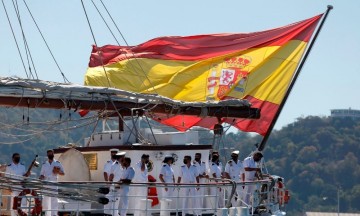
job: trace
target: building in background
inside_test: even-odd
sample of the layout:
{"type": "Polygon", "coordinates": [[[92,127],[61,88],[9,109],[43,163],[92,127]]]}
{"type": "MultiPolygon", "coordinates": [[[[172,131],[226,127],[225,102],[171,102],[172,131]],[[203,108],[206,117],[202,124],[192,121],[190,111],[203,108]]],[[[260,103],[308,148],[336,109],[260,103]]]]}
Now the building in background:
{"type": "Polygon", "coordinates": [[[331,117],[338,118],[345,118],[360,119],[360,110],[355,110],[350,108],[348,109],[332,109],[331,112],[331,117]]]}

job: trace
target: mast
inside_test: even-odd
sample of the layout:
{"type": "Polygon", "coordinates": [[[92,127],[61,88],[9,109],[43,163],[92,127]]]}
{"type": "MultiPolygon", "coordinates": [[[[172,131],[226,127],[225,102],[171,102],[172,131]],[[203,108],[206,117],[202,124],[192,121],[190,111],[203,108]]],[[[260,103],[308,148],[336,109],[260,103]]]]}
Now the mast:
{"type": "Polygon", "coordinates": [[[307,50],[306,50],[304,55],[300,63],[288,88],[288,90],[285,94],[283,99],[279,106],[279,108],[276,113],[269,127],[258,148],[259,152],[260,151],[264,150],[266,143],[281,112],[287,100],[288,96],[289,96],[294,85],[299,75],[302,68],[305,63],[310,52],[318,36],[329,13],[333,8],[333,6],[332,5],[328,5],[325,14],[324,14],[319,26],[314,35],[314,36],[311,41],[307,50]]]}

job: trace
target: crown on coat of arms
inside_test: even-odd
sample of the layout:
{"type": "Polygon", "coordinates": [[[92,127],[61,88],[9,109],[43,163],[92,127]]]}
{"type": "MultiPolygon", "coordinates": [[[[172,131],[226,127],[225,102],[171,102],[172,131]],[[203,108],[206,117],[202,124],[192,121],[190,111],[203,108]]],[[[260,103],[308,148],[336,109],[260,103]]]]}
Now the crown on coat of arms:
{"type": "Polygon", "coordinates": [[[251,63],[251,57],[247,56],[238,56],[240,57],[235,57],[227,59],[225,59],[225,66],[229,68],[231,67],[234,68],[243,68],[251,63]]]}

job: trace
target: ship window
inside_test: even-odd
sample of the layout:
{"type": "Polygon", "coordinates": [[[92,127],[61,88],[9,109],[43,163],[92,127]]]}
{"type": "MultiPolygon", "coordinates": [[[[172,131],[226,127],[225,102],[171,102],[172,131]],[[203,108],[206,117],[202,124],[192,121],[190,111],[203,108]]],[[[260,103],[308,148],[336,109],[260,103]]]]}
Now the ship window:
{"type": "Polygon", "coordinates": [[[88,165],[90,170],[97,170],[97,162],[98,164],[97,154],[95,153],[86,153],[88,154],[83,154],[84,157],[88,165]]]}

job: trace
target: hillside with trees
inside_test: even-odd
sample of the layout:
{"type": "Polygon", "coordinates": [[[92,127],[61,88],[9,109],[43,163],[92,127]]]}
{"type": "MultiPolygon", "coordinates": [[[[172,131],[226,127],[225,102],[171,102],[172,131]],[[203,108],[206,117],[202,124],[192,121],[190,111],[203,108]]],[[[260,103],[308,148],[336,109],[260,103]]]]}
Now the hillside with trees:
{"type": "MultiPolygon", "coordinates": [[[[291,193],[291,200],[287,208],[289,215],[303,215],[302,212],[309,211],[336,211],[337,205],[337,192],[340,191],[340,212],[360,212],[360,167],[359,163],[360,147],[360,120],[310,116],[303,118],[298,118],[295,122],[284,127],[280,130],[273,132],[264,151],[267,168],[270,172],[284,177],[287,186],[291,193]]],[[[65,110],[50,110],[38,109],[34,110],[1,108],[0,113],[0,163],[7,163],[11,161],[11,153],[18,152],[22,154],[22,160],[28,165],[36,154],[45,155],[45,150],[72,143],[83,146],[83,138],[89,136],[94,129],[97,119],[95,112],[84,118],[80,118],[76,112],[65,110]]],[[[216,139],[214,143],[220,146],[221,153],[224,161],[229,156],[232,149],[240,149],[240,159],[245,158],[251,151],[255,150],[255,144],[261,140],[260,136],[240,132],[236,133],[232,132],[227,134],[220,139],[216,139]]],[[[201,129],[200,133],[201,143],[213,144],[213,133],[201,129]]]]}

